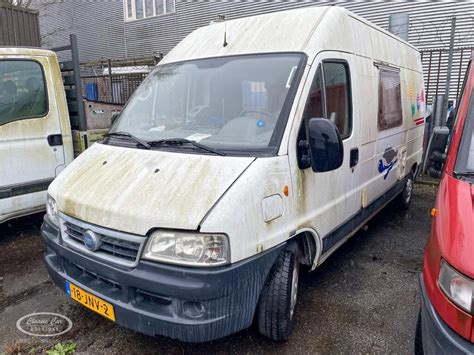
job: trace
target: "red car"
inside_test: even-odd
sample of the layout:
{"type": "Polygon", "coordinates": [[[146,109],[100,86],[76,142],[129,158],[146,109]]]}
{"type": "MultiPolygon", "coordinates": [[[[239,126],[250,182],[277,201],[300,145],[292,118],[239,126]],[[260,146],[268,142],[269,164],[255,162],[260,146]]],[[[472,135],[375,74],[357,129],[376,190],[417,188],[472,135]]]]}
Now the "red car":
{"type": "Polygon", "coordinates": [[[431,233],[424,251],[424,261],[423,272],[420,278],[421,306],[415,343],[415,352],[423,352],[427,354],[456,353],[474,353],[474,64],[471,58],[455,123],[451,133],[449,146],[441,177],[435,205],[432,211],[432,222],[431,233]]]}

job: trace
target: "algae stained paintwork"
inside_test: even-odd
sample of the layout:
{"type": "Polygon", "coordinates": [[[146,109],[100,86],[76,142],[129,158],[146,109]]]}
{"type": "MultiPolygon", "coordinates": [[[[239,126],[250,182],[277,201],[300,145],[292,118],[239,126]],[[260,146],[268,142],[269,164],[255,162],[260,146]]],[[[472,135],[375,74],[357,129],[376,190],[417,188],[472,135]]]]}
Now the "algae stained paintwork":
{"type": "MultiPolygon", "coordinates": [[[[47,101],[47,110],[39,116],[19,117],[13,121],[0,124],[0,190],[4,190],[4,195],[9,197],[0,199],[0,222],[16,217],[44,210],[46,199],[46,187],[72,159],[72,143],[68,112],[57,59],[54,53],[46,50],[22,48],[0,48],[0,67],[9,72],[8,78],[18,90],[18,94],[13,101],[5,101],[2,107],[22,107],[30,103],[21,100],[31,97],[26,85],[29,79],[29,72],[21,71],[11,72],[16,63],[33,63],[35,67],[40,66],[45,87],[45,97],[47,101]],[[63,145],[51,146],[48,141],[48,137],[54,135],[61,135],[63,145]]],[[[6,85],[4,79],[0,84],[6,85]]],[[[35,100],[40,100],[38,95],[35,100]]]]}

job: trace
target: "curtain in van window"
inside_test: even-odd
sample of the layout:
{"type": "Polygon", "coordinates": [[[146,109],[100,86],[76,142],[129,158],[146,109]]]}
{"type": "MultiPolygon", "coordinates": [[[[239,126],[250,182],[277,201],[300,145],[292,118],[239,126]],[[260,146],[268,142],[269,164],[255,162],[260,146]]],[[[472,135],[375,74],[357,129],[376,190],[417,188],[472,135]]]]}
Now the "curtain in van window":
{"type": "Polygon", "coordinates": [[[30,60],[0,60],[0,125],[21,119],[42,117],[46,115],[48,110],[48,105],[45,82],[42,67],[38,62],[30,60]]]}
{"type": "Polygon", "coordinates": [[[379,129],[382,130],[394,127],[401,125],[403,121],[401,101],[401,90],[400,73],[393,70],[380,69],[379,82],[379,108],[378,121],[379,129]]]}

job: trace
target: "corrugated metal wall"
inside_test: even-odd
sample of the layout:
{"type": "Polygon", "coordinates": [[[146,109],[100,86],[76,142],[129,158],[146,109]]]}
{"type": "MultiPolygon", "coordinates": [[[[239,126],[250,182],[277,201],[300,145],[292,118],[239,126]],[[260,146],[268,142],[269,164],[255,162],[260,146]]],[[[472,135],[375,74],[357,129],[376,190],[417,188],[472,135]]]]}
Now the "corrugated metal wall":
{"type": "MultiPolygon", "coordinates": [[[[199,27],[206,25],[219,14],[223,14],[230,19],[300,7],[335,4],[330,1],[187,1],[177,0],[175,13],[129,22],[124,22],[123,1],[119,0],[86,2],[69,0],[57,3],[46,0],[35,0],[36,5],[40,10],[41,29],[45,45],[56,46],[66,42],[68,33],[77,33],[80,50],[81,60],[95,60],[103,58],[115,58],[145,56],[150,56],[155,53],[166,53],[190,32],[199,27]]],[[[474,47],[474,2],[360,2],[338,1],[337,6],[343,6],[387,30],[389,15],[401,12],[409,12],[410,18],[409,41],[421,50],[427,50],[436,48],[447,49],[449,44],[451,17],[457,16],[455,47],[474,47]]],[[[430,80],[444,80],[446,73],[446,61],[443,53],[439,72],[435,65],[432,69],[430,80]]],[[[453,71],[451,97],[456,92],[459,79],[459,68],[455,66],[453,71]]],[[[425,68],[426,79],[428,79],[428,56],[424,56],[423,61],[425,68]]],[[[455,64],[460,62],[460,53],[455,55],[455,64]]]]}
{"type": "Polygon", "coordinates": [[[31,10],[10,6],[0,5],[0,46],[30,46],[37,47],[41,46],[39,26],[38,11],[31,10]]]}
{"type": "Polygon", "coordinates": [[[33,0],[32,6],[40,10],[40,26],[43,46],[48,48],[61,46],[68,43],[70,33],[77,34],[81,61],[94,60],[105,58],[122,58],[126,56],[125,47],[123,7],[121,0],[102,1],[86,1],[64,0],[59,1],[45,0],[33,0]]]}

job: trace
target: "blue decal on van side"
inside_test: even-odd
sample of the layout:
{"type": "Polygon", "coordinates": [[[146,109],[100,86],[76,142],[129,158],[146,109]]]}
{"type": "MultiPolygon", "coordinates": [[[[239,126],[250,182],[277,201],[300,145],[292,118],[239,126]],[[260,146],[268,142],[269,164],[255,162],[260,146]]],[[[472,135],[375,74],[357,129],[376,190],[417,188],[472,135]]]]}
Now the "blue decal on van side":
{"type": "Polygon", "coordinates": [[[393,150],[391,147],[386,149],[383,155],[383,159],[384,160],[380,159],[378,165],[378,172],[381,173],[386,172],[384,176],[384,180],[385,180],[392,169],[394,165],[397,161],[397,159],[393,160],[397,155],[397,151],[393,150]],[[384,161],[382,161],[385,160],[385,164],[384,161]]]}
{"type": "Polygon", "coordinates": [[[397,160],[394,161],[387,165],[384,165],[382,160],[380,158],[378,168],[379,173],[386,171],[385,175],[384,176],[384,180],[385,180],[393,167],[397,160]]]}

